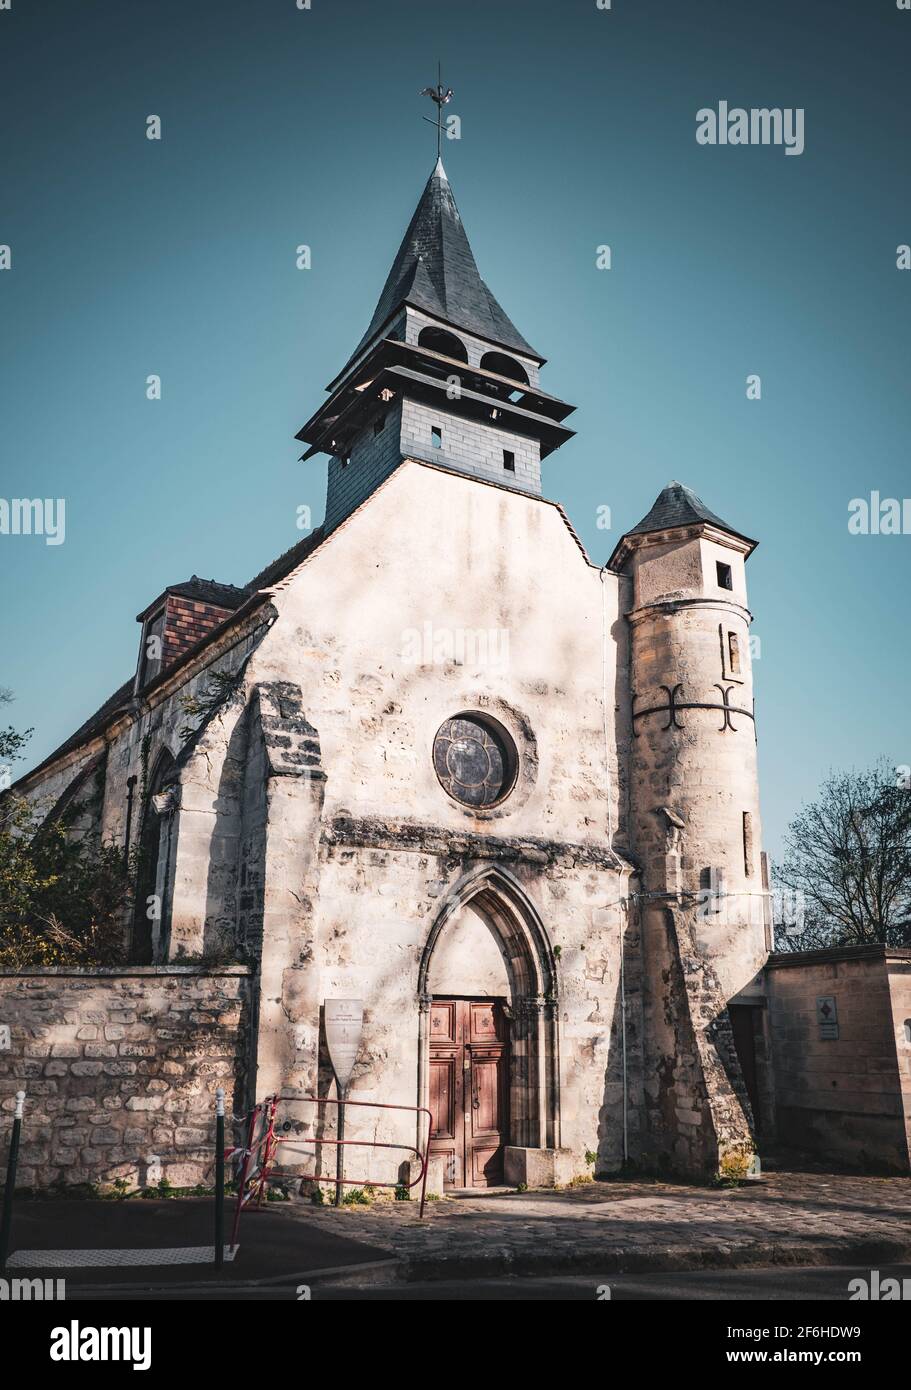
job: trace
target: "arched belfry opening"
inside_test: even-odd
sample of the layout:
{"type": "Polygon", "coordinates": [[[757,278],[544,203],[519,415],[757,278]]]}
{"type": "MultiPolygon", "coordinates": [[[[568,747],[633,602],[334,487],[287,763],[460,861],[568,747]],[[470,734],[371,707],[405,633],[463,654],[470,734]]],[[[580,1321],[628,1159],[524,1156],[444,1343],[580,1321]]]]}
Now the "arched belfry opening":
{"type": "Polygon", "coordinates": [[[431,326],[421,330],[418,336],[418,345],[451,358],[468,363],[468,351],[461,339],[455,334],[444,329],[431,326]]]}
{"type": "Polygon", "coordinates": [[[528,387],[529,381],[527,370],[514,358],[503,353],[493,351],[483,354],[480,363],[481,369],[491,372],[528,387]]]}
{"type": "Polygon", "coordinates": [[[420,1103],[429,1106],[434,1116],[430,1150],[444,1157],[444,1180],[449,1187],[491,1186],[502,1182],[506,1148],[554,1149],[560,1145],[556,961],[540,916],[517,880],[506,870],[486,866],[463,877],[449,893],[430,930],[420,961],[418,984],[421,1023],[418,1076],[420,1103]]]}

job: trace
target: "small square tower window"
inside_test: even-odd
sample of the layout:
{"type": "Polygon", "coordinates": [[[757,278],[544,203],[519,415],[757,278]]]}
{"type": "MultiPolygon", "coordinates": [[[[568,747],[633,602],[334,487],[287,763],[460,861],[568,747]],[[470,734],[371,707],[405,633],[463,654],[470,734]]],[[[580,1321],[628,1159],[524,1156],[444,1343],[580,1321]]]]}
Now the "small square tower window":
{"type": "Polygon", "coordinates": [[[504,449],[503,454],[503,465],[505,470],[515,472],[515,456],[514,452],[504,449]]]}
{"type": "Polygon", "coordinates": [[[431,441],[433,448],[442,449],[442,431],[440,427],[432,426],[431,429],[431,441]]]}
{"type": "Polygon", "coordinates": [[[729,590],[733,588],[731,565],[718,561],[716,564],[717,582],[719,587],[729,590]]]}

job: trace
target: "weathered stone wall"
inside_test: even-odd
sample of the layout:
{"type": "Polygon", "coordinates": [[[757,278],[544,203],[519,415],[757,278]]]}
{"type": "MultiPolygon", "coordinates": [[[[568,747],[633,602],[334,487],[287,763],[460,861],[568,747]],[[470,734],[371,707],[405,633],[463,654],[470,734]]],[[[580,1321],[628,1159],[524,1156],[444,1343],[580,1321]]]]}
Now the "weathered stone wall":
{"type": "Polygon", "coordinates": [[[715,972],[696,944],[693,909],[669,902],[665,906],[650,902],[643,911],[643,988],[646,1043],[644,1093],[648,1122],[642,1126],[635,1156],[648,1171],[672,1171],[704,1177],[723,1170],[728,1162],[744,1161],[753,1153],[750,1106],[738,1063],[725,998],[715,972]]]}
{"type": "Polygon", "coordinates": [[[636,608],[631,612],[634,713],[645,711],[635,721],[631,775],[635,793],[632,818],[632,848],[645,869],[647,889],[656,893],[682,891],[699,907],[693,922],[697,948],[712,963],[726,1000],[748,985],[766,958],[760,852],[761,836],[748,612],[741,554],[703,539],[693,538],[667,545],[646,543],[633,558],[636,608]],[[721,590],[713,574],[716,557],[731,567],[733,590],[721,590]],[[723,872],[723,897],[708,900],[712,870],[723,872]],[[664,881],[667,850],[677,856],[678,881],[664,881]],[[731,672],[728,645],[731,633],[738,639],[739,670],[731,672]],[[660,808],[667,807],[682,821],[676,836],[660,808]]]}
{"type": "Polygon", "coordinates": [[[861,947],[770,956],[766,974],[775,1081],[777,1137],[780,1144],[858,1168],[908,1172],[911,1131],[911,1042],[905,1036],[905,1019],[911,1019],[911,952],[878,947],[861,947]],[[832,996],[836,999],[838,1038],[823,1039],[817,1015],[817,999],[832,996]]]}
{"type": "MultiPolygon", "coordinates": [[[[103,761],[103,794],[91,803],[92,825],[81,824],[108,842],[123,845],[129,816],[131,847],[139,843],[145,818],[155,814],[143,795],[161,757],[167,754],[179,764],[179,782],[173,812],[161,818],[161,842],[170,852],[162,857],[156,890],[162,897],[160,922],[166,924],[167,946],[155,923],[156,958],[237,960],[238,848],[247,733],[243,699],[227,699],[225,706],[193,734],[198,720],[184,709],[186,700],[204,698],[211,689],[212,672],[239,673],[269,627],[269,611],[252,618],[242,631],[216,640],[195,661],[168,676],[97,738],[25,781],[24,791],[41,817],[102,757],[103,761]],[[131,798],[129,782],[135,779],[131,798]]],[[[130,939],[132,923],[124,920],[125,940],[130,939]]]]}
{"type": "MultiPolygon", "coordinates": [[[[280,1084],[311,1093],[330,1084],[320,1057],[320,1003],[331,996],[366,1000],[365,1047],[353,1082],[355,1098],[415,1105],[422,1095],[420,966],[434,925],[467,874],[505,864],[543,928],[545,953],[559,947],[555,997],[535,999],[514,978],[506,997],[518,1016],[537,1009],[549,1038],[539,1061],[551,1094],[559,1092],[559,1132],[549,1141],[572,1149],[581,1172],[586,1149],[599,1150],[602,1169],[616,1167],[623,1153],[619,951],[625,938],[629,944],[627,1057],[630,1125],[639,1117],[638,937],[625,916],[627,865],[608,851],[608,826],[622,845],[626,793],[615,725],[617,705],[626,737],[625,634],[618,624],[618,578],[590,566],[556,507],[415,463],[405,463],[361,512],[348,520],[272,596],[280,617],[247,669],[247,680],[259,690],[281,680],[299,684],[301,709],[318,740],[325,777],[324,805],[315,809],[310,792],[295,776],[271,776],[270,806],[249,805],[250,844],[271,836],[278,870],[265,875],[263,974],[257,1094],[280,1084]],[[520,762],[516,788],[500,805],[479,812],[459,805],[443,791],[431,763],[434,734],[445,718],[473,708],[498,719],[515,741],[520,762]],[[479,631],[507,634],[492,658],[441,651],[435,639],[479,631]],[[322,839],[318,860],[311,853],[314,827],[322,839]],[[601,631],[612,637],[604,670],[601,631]]],[[[465,995],[481,989],[471,950],[450,949],[446,928],[439,945],[447,954],[447,989],[465,995]]],[[[416,1121],[351,1111],[351,1133],[413,1138],[416,1121]]],[[[382,1154],[364,1156],[376,1175],[390,1163],[382,1154]]]]}
{"type": "MultiPolygon", "coordinates": [[[[521,1137],[522,1104],[513,1105],[514,1144],[531,1143],[570,1150],[578,1173],[586,1172],[585,1151],[597,1151],[599,1172],[615,1171],[622,1162],[623,1089],[620,954],[624,937],[635,937],[626,947],[628,1120],[635,1144],[641,1119],[642,1045],[639,1006],[638,940],[619,901],[626,896],[626,877],[609,868],[604,856],[585,847],[487,839],[482,860],[476,843],[417,833],[425,848],[407,846],[407,826],[338,825],[322,848],[320,886],[304,947],[309,966],[301,975],[310,988],[291,995],[286,974],[284,1009],[301,1044],[284,1085],[309,1094],[330,1094],[330,1072],[319,1064],[320,1001],[329,997],[357,997],[366,1000],[363,1048],[349,1093],[358,1100],[411,1105],[428,1102],[417,1090],[421,1075],[421,968],[436,922],[451,906],[455,909],[432,949],[424,988],[428,993],[502,997],[518,1018],[529,999],[518,980],[513,950],[487,900],[469,899],[462,908],[462,886],[471,875],[505,868],[546,927],[556,955],[554,1000],[559,1032],[551,1096],[557,1130],[521,1137]]],[[[350,1137],[376,1136],[410,1143],[415,1117],[351,1111],[350,1137]]],[[[371,1177],[389,1179],[389,1155],[364,1153],[363,1164],[371,1177]]]]}
{"type": "Polygon", "coordinates": [[[911,951],[892,951],[887,954],[887,963],[894,1035],[896,1043],[899,1077],[908,1151],[911,1156],[911,951]]]}
{"type": "Polygon", "coordinates": [[[725,1005],[754,978],[766,955],[760,856],[761,841],[747,600],[741,542],[732,538],[730,546],[693,533],[635,538],[627,564],[633,588],[630,613],[633,735],[630,746],[630,845],[643,873],[643,972],[646,1027],[645,1101],[648,1115],[642,1162],[695,1175],[709,1175],[726,1162],[743,1162],[752,1151],[751,1114],[725,1005]],[[716,563],[730,567],[732,588],[720,586],[716,563]]]}
{"type": "MultiPolygon", "coordinates": [[[[581,1173],[587,1150],[597,1150],[599,1170],[616,1169],[623,1157],[623,1112],[633,1135],[641,1123],[642,1050],[638,923],[629,906],[629,861],[624,858],[629,701],[625,626],[618,620],[623,580],[590,564],[561,513],[550,503],[407,461],[369,501],[271,591],[270,609],[232,646],[218,647],[210,660],[240,675],[236,693],[186,745],[181,696],[205,691],[205,669],[193,667],[153,694],[149,710],[112,731],[104,819],[109,833],[122,835],[127,775],[153,765],[161,747],[176,755],[179,775],[169,839],[170,959],[179,962],[243,947],[262,954],[259,986],[252,1010],[251,1095],[289,1086],[325,1094],[330,1086],[320,1024],[324,998],[363,997],[367,1005],[364,1057],[354,1079],[355,1095],[415,1106],[427,1093],[421,972],[431,934],[460,884],[486,867],[507,870],[506,884],[485,884],[484,921],[511,962],[506,1002],[514,1014],[517,1106],[510,1118],[511,1143],[563,1147],[581,1173]],[[501,804],[475,811],[449,798],[432,768],[433,737],[444,719],[476,709],[504,726],[519,749],[517,785],[501,804]],[[458,638],[480,634],[509,639],[460,649],[458,638]],[[626,1087],[620,954],[625,953],[626,1087]]],[[[492,987],[478,980],[471,944],[448,943],[448,924],[441,935],[449,990],[466,994],[492,987]]],[[[398,1122],[352,1113],[352,1131],[410,1141],[416,1132],[413,1114],[398,1122]]],[[[85,1100],[106,1075],[80,1078],[85,1100]]]]}
{"type": "Polygon", "coordinates": [[[27,1094],[18,1183],[22,1187],[109,1183],[119,1177],[138,1187],[166,1178],[175,1187],[211,1180],[214,1151],[214,1097],[217,1086],[225,1087],[227,1114],[239,1112],[247,1102],[242,1086],[249,1040],[249,972],[243,966],[204,971],[169,966],[93,971],[63,969],[0,973],[0,1021],[11,1026],[12,1050],[0,1053],[0,1094],[4,1116],[0,1146],[7,1145],[14,1092],[23,1088],[27,1094]]]}

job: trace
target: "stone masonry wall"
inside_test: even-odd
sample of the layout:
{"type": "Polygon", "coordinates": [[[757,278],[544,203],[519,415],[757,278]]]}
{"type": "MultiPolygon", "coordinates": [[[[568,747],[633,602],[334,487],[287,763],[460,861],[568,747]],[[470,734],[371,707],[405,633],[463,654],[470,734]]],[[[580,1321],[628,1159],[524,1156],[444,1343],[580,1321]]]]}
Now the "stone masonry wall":
{"type": "Polygon", "coordinates": [[[911,996],[905,971],[911,967],[911,953],[873,946],[772,955],[766,972],[774,1066],[778,1141],[785,1146],[865,1170],[909,1171],[911,1045],[905,1040],[904,1021],[911,996]],[[835,997],[838,1037],[824,1036],[817,1013],[817,999],[835,997]]]}
{"type": "Polygon", "coordinates": [[[214,1097],[217,1086],[225,1087],[227,1115],[243,1109],[250,978],[248,968],[236,966],[207,970],[185,967],[138,967],[92,971],[63,969],[0,973],[0,1022],[11,1026],[11,1049],[0,1053],[0,1163],[5,1165],[14,1093],[21,1088],[27,1092],[17,1186],[44,1188],[127,1179],[131,1186],[149,1186],[165,1178],[175,1187],[211,1180],[214,1155],[214,1097]]]}
{"type": "Polygon", "coordinates": [[[911,950],[889,951],[887,959],[888,976],[891,1002],[893,1027],[896,1044],[899,1079],[909,1160],[911,1162],[911,950]]]}

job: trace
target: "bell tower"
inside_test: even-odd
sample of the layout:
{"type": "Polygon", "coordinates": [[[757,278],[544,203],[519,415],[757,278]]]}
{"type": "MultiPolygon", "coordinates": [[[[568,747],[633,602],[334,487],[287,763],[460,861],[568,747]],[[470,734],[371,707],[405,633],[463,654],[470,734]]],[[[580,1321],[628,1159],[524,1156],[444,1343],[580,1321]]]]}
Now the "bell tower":
{"type": "Polygon", "coordinates": [[[541,492],[541,462],[574,433],[562,423],[574,407],[542,391],[538,380],[545,360],[523,338],[481,278],[442,161],[438,158],[399,248],[368,327],[347,364],[328,387],[329,398],[296,435],[309,446],[303,460],[323,452],[330,455],[325,530],[330,532],[407,457],[538,496],[541,492]]]}

